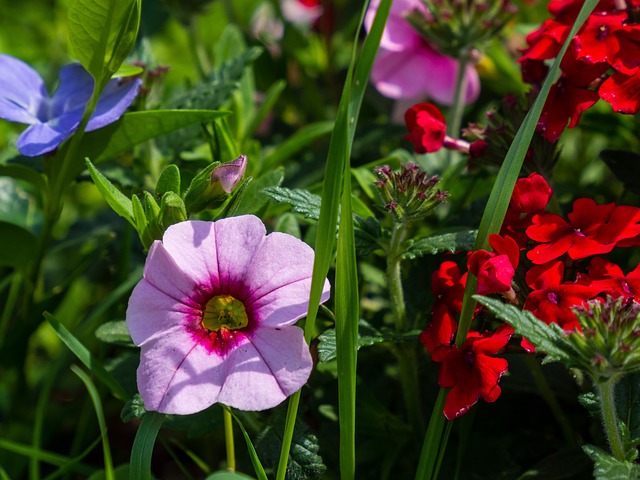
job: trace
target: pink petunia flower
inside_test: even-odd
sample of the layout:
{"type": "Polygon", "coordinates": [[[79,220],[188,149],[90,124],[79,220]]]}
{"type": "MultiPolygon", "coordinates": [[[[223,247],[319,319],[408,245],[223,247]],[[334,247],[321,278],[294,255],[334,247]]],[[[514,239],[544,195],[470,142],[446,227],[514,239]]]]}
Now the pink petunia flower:
{"type": "MultiPolygon", "coordinates": [[[[371,74],[372,83],[381,94],[392,99],[414,99],[428,97],[444,105],[449,105],[453,103],[458,65],[457,61],[434,50],[430,45],[406,19],[406,15],[412,12],[416,12],[427,15],[427,11],[421,0],[395,0],[392,4],[388,20],[380,43],[380,47],[371,74]]],[[[478,97],[480,86],[479,77],[473,66],[468,66],[466,73],[466,87],[465,98],[468,103],[473,102],[478,97]]],[[[370,29],[380,2],[376,0],[371,0],[365,19],[365,28],[370,29]]]]}
{"type": "MultiPolygon", "coordinates": [[[[128,327],[133,340],[141,349],[141,360],[137,375],[138,387],[147,409],[170,414],[188,414],[198,412],[218,402],[243,410],[263,410],[276,406],[306,383],[312,368],[312,360],[302,330],[292,324],[307,314],[314,252],[309,246],[292,236],[278,232],[267,235],[264,224],[255,216],[248,215],[223,219],[215,222],[187,221],[169,226],[161,241],[154,241],[145,264],[144,276],[132,293],[126,314],[128,327]]],[[[329,298],[330,285],[326,280],[322,296],[323,303],[329,298]]]]}

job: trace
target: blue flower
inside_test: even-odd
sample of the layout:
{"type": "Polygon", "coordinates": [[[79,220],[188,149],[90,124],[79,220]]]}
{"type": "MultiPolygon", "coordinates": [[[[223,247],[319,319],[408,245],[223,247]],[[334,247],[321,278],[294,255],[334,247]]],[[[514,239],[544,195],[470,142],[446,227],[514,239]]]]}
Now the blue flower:
{"type": "MultiPolygon", "coordinates": [[[[79,64],[71,64],[62,68],[59,75],[59,85],[53,96],[49,96],[43,80],[35,70],[23,62],[11,56],[2,54],[0,58],[0,118],[30,125],[18,138],[17,147],[21,154],[28,156],[36,156],[53,151],[78,128],[86,105],[92,94],[94,81],[90,74],[79,64]]],[[[101,95],[95,109],[86,127],[86,131],[96,130],[118,120],[133,101],[138,93],[141,83],[140,78],[124,82],[117,79],[111,79],[101,95]]]]}

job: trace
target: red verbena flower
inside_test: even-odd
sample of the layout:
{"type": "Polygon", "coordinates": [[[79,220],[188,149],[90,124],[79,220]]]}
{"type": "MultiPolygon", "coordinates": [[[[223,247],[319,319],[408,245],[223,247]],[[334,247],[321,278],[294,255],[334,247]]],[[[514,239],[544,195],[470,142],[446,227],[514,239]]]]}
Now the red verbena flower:
{"type": "Polygon", "coordinates": [[[498,384],[500,378],[507,370],[508,364],[505,359],[493,357],[507,344],[513,332],[513,328],[505,323],[497,329],[495,333],[487,332],[482,334],[474,331],[469,332],[465,341],[460,348],[454,346],[445,357],[440,368],[438,380],[439,385],[444,388],[451,388],[446,397],[444,409],[444,414],[449,421],[464,414],[481,398],[487,402],[495,402],[502,391],[498,384]]]}
{"type": "Polygon", "coordinates": [[[572,282],[564,282],[564,263],[558,260],[541,265],[531,267],[526,274],[525,281],[532,291],[528,296],[523,308],[531,312],[539,319],[548,324],[557,323],[565,330],[569,331],[580,327],[577,318],[570,307],[578,306],[599,293],[598,288],[572,282]]]}
{"type": "Polygon", "coordinates": [[[460,314],[467,274],[462,274],[457,264],[452,261],[444,261],[432,275],[432,291],[436,298],[432,310],[432,319],[425,331],[421,333],[420,340],[430,354],[434,361],[440,362],[452,346],[457,328],[456,317],[460,314]]]}
{"type": "Polygon", "coordinates": [[[509,297],[515,297],[512,286],[512,280],[519,262],[519,245],[509,236],[503,237],[499,235],[493,234],[489,238],[489,243],[495,252],[489,252],[485,250],[478,250],[472,253],[467,260],[467,264],[469,272],[478,277],[477,294],[486,295],[497,293],[503,293],[509,297]]]}
{"type": "Polygon", "coordinates": [[[421,154],[434,152],[439,150],[443,145],[446,134],[446,124],[445,119],[438,107],[433,104],[427,102],[423,102],[415,105],[406,111],[405,116],[405,122],[410,133],[405,135],[406,139],[410,140],[413,144],[416,152],[421,154]]]}
{"type": "Polygon", "coordinates": [[[640,300],[640,265],[626,275],[618,265],[610,261],[600,257],[595,257],[591,261],[588,267],[588,276],[580,275],[578,281],[597,289],[603,293],[615,297],[622,296],[626,298],[632,297],[640,300]]]}
{"type": "Polygon", "coordinates": [[[574,260],[591,256],[610,252],[618,241],[634,237],[640,233],[640,209],[628,206],[617,206],[613,203],[597,205],[594,200],[587,198],[580,198],[574,202],[572,212],[568,214],[568,222],[558,215],[551,213],[543,213],[534,215],[532,219],[532,225],[526,229],[526,233],[529,238],[542,244],[535,247],[527,253],[527,257],[535,264],[542,264],[550,261],[566,253],[574,260]]]}

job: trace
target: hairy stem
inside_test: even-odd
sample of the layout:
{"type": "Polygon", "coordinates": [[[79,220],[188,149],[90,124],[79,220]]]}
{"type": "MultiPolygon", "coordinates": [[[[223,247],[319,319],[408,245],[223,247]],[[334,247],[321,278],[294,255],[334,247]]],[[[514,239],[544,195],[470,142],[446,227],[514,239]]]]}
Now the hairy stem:
{"type": "Polygon", "coordinates": [[[618,427],[618,419],[615,402],[615,386],[617,379],[615,376],[606,381],[597,385],[597,390],[600,402],[604,427],[607,438],[610,446],[611,452],[616,459],[622,461],[625,459],[625,454],[623,442],[618,427]]]}

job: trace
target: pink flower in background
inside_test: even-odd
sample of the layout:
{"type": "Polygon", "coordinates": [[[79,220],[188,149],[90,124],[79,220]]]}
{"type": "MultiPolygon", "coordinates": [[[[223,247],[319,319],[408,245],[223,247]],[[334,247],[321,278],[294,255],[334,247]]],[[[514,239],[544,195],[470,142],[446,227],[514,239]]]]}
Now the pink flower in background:
{"type": "MultiPolygon", "coordinates": [[[[188,414],[198,412],[218,402],[243,410],[263,410],[276,406],[306,383],[312,368],[312,359],[301,328],[292,325],[307,312],[314,252],[310,247],[293,236],[277,232],[266,235],[265,226],[258,217],[247,215],[212,222],[188,221],[172,225],[166,231],[162,241],[155,241],[151,248],[145,266],[144,277],[132,292],[127,311],[127,325],[133,340],[141,349],[141,359],[137,374],[138,387],[147,409],[170,414],[188,414]]],[[[326,280],[322,297],[323,302],[329,298],[329,284],[326,280]]]]}
{"type": "Polygon", "coordinates": [[[323,9],[320,0],[281,0],[280,7],[283,17],[290,23],[309,27],[315,23],[320,18],[323,13],[323,9]]]}
{"type": "MultiPolygon", "coordinates": [[[[451,105],[453,101],[458,65],[458,61],[435,51],[404,17],[409,13],[416,11],[423,14],[429,15],[421,0],[394,0],[391,9],[374,66],[371,74],[372,82],[381,94],[392,99],[414,99],[428,97],[444,105],[451,105]]],[[[466,102],[472,102],[478,97],[480,86],[479,77],[473,66],[468,66],[466,74],[466,102]]],[[[365,18],[365,25],[367,29],[371,28],[380,0],[372,0],[365,18]]]]}

